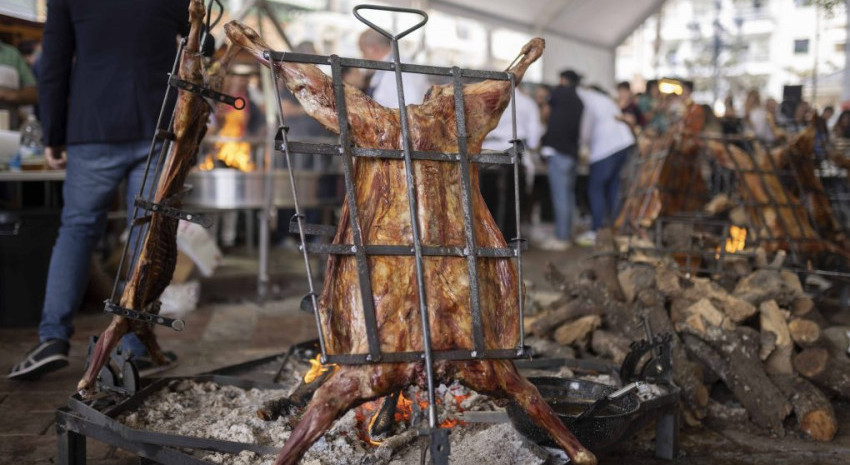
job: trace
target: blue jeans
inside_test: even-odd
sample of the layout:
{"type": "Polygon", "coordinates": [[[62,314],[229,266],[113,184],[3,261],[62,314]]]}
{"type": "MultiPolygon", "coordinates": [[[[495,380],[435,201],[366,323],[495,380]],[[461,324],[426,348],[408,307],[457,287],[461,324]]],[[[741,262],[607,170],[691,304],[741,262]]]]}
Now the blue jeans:
{"type": "MultiPolygon", "coordinates": [[[[99,144],[76,144],[67,147],[66,179],[63,188],[64,203],[58,237],[53,249],[47,279],[45,298],[39,330],[41,342],[51,339],[69,340],[74,331],[72,320],[81,302],[88,280],[90,258],[95,244],[104,231],[108,212],[111,202],[122,181],[127,180],[126,193],[128,220],[133,211],[133,203],[142,182],[150,140],[121,143],[99,144]]],[[[131,333],[122,339],[123,350],[130,350],[136,355],[147,354],[143,344],[131,333]]],[[[148,179],[146,189],[151,186],[152,179],[148,179]]],[[[130,245],[134,245],[135,237],[130,237],[130,245]]],[[[141,210],[137,216],[143,216],[141,210]]]]}
{"type": "Polygon", "coordinates": [[[592,219],[592,229],[596,231],[606,226],[606,214],[610,216],[612,223],[619,211],[620,173],[629,155],[635,149],[632,145],[596,162],[590,164],[588,180],[588,198],[590,206],[592,219]]]}
{"type": "Polygon", "coordinates": [[[555,236],[561,240],[570,240],[572,236],[572,224],[576,201],[575,196],[575,188],[577,161],[575,157],[558,152],[547,158],[547,165],[549,184],[555,218],[555,236]]]}

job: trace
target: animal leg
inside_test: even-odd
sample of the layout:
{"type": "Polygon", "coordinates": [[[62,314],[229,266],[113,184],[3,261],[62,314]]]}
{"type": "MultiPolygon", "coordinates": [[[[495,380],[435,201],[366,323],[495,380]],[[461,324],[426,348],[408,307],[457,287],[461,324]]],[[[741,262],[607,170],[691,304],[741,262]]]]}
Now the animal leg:
{"type": "Polygon", "coordinates": [[[295,465],[316,440],[323,435],[340,415],[348,410],[359,401],[377,397],[380,393],[375,392],[369,384],[370,374],[361,366],[353,367],[340,367],[318,388],[304,413],[288,439],[274,465],[295,465]]]}
{"type": "Polygon", "coordinates": [[[77,390],[81,397],[86,398],[93,394],[94,382],[102,367],[106,364],[111,353],[123,336],[129,332],[130,328],[129,322],[124,318],[120,316],[114,316],[108,328],[101,334],[91,355],[87,369],[77,386],[77,390]]]}
{"type": "Polygon", "coordinates": [[[570,458],[572,463],[579,465],[595,465],[597,461],[595,456],[581,444],[578,440],[560,420],[555,413],[542,397],[536,387],[518,373],[512,362],[505,360],[483,361],[467,362],[461,365],[457,374],[458,379],[467,386],[477,391],[507,398],[515,402],[528,413],[529,417],[540,427],[547,431],[554,441],[558,443],[570,458]]]}

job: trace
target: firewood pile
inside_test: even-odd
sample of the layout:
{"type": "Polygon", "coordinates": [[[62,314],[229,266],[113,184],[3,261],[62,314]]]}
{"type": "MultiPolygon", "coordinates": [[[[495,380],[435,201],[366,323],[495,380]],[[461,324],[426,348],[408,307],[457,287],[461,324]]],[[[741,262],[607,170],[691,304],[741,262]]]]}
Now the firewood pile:
{"type": "Polygon", "coordinates": [[[739,265],[734,276],[728,274],[721,279],[689,277],[679,271],[674,261],[644,258],[620,259],[610,232],[599,233],[594,255],[583,263],[577,279],[565,276],[556,266],[549,265],[546,278],[559,292],[559,298],[525,321],[525,333],[572,347],[583,356],[608,358],[618,363],[625,357],[631,342],[644,338],[643,318],[647,319],[656,333],[669,332],[673,337],[674,380],[682,390],[682,402],[685,420],[692,425],[707,419],[738,421],[734,414],[746,412],[746,417],[759,431],[782,437],[788,425],[794,425],[806,436],[819,441],[830,441],[836,433],[837,423],[831,402],[837,398],[850,399],[850,327],[832,325],[814,299],[805,292],[798,274],[780,267],[784,254],[780,250],[769,264],[764,258],[753,260],[746,271],[739,265]]]}

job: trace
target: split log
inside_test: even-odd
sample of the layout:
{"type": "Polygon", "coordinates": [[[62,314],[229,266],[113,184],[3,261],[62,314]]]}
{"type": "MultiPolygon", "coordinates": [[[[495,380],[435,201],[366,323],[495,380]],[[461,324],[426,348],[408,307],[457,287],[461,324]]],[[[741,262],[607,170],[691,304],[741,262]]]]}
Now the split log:
{"type": "Polygon", "coordinates": [[[797,296],[797,292],[783,279],[779,271],[768,269],[760,269],[741,279],[736,286],[732,295],[748,302],[753,305],[758,305],[767,300],[776,300],[780,305],[785,306],[789,305],[797,296]]]}
{"type": "Polygon", "coordinates": [[[693,331],[700,333],[705,333],[707,325],[717,326],[729,330],[734,329],[734,324],[721,312],[714,307],[709,299],[703,298],[684,310],[685,318],[681,323],[675,324],[677,331],[681,332],[682,328],[686,325],[693,331]]]}
{"type": "Polygon", "coordinates": [[[633,302],[638,292],[645,289],[655,286],[655,274],[654,270],[651,266],[628,263],[621,265],[618,275],[618,281],[626,302],[629,303],[633,302]]]}
{"type": "Polygon", "coordinates": [[[775,348],[765,360],[765,368],[768,373],[793,374],[793,369],[791,359],[794,349],[785,314],[783,312],[773,300],[763,302],[760,306],[760,326],[763,333],[768,332],[775,335],[775,348]]]}
{"type": "Polygon", "coordinates": [[[779,435],[784,435],[783,421],[790,412],[791,407],[782,394],[767,376],[758,355],[759,336],[757,332],[748,327],[739,327],[731,332],[711,325],[703,335],[685,333],[683,336],[688,352],[717,374],[746,410],[754,423],[779,435]]]}
{"type": "Polygon", "coordinates": [[[538,320],[544,316],[544,313],[539,313],[534,315],[526,315],[523,320],[523,324],[524,332],[527,336],[533,333],[533,324],[538,320]]]}
{"type": "Polygon", "coordinates": [[[682,281],[678,273],[668,264],[661,264],[656,267],[655,276],[656,288],[663,293],[672,299],[679,296],[682,292],[682,281]]]}
{"type": "Polygon", "coordinates": [[[689,414],[696,419],[704,419],[710,397],[708,389],[703,382],[704,374],[702,368],[697,364],[688,359],[688,355],[683,342],[675,331],[665,306],[665,296],[656,289],[647,289],[639,293],[636,301],[637,309],[630,309],[626,310],[630,319],[622,317],[615,319],[609,317],[608,322],[617,321],[628,324],[617,329],[623,334],[635,340],[644,338],[642,324],[639,317],[641,313],[645,314],[655,333],[671,333],[673,341],[672,355],[673,363],[673,379],[682,390],[682,396],[685,406],[690,410],[689,414]]]}
{"type": "Polygon", "coordinates": [[[616,364],[621,364],[627,354],[630,350],[630,341],[624,337],[609,331],[601,330],[595,330],[591,338],[591,348],[596,355],[613,360],[616,364]]]}
{"type": "Polygon", "coordinates": [[[625,300],[618,278],[618,272],[617,265],[618,261],[616,243],[615,244],[613,233],[610,228],[606,228],[597,231],[594,257],[590,261],[590,267],[593,271],[597,282],[601,284],[612,298],[619,301],[625,300]]]}
{"type": "Polygon", "coordinates": [[[553,310],[543,313],[530,324],[531,333],[539,337],[546,337],[554,330],[567,321],[592,314],[601,314],[602,312],[599,306],[582,298],[577,298],[553,310]]]}
{"type": "Polygon", "coordinates": [[[814,302],[812,298],[808,296],[803,295],[796,297],[791,303],[790,308],[792,315],[800,317],[805,316],[814,309],[814,302]]]}
{"type": "Polygon", "coordinates": [[[822,330],[822,336],[830,351],[837,359],[847,361],[850,356],[850,326],[830,326],[822,330]]]}
{"type": "Polygon", "coordinates": [[[682,289],[678,299],[674,300],[674,308],[681,305],[683,301],[688,305],[703,298],[708,298],[716,308],[720,309],[732,322],[739,323],[745,321],[757,313],[757,308],[749,302],[747,300],[731,295],[716,283],[709,279],[705,278],[693,278],[687,283],[691,286],[682,289]]]}
{"type": "Polygon", "coordinates": [[[795,369],[804,377],[823,388],[846,399],[850,399],[850,364],[845,357],[841,358],[827,348],[819,347],[804,350],[795,356],[793,361],[795,369]]]}
{"type": "Polygon", "coordinates": [[[827,442],[833,439],[837,430],[837,423],[834,411],[828,398],[814,385],[802,378],[794,376],[776,374],[771,375],[771,379],[792,405],[801,430],[809,437],[818,441],[827,442]]]}
{"type": "Polygon", "coordinates": [[[760,331],[760,345],[759,356],[762,361],[765,361],[773,352],[776,348],[777,337],[775,333],[766,331],[760,331]]]}
{"type": "Polygon", "coordinates": [[[783,269],[779,272],[781,278],[785,284],[788,291],[793,293],[795,297],[804,295],[804,290],[801,282],[797,273],[792,271],[783,269]]]}
{"type": "Polygon", "coordinates": [[[815,347],[819,342],[821,335],[821,330],[819,325],[810,320],[802,318],[793,318],[788,324],[788,330],[793,341],[800,347],[804,349],[806,348],[815,347]]]}
{"type": "Polygon", "coordinates": [[[601,324],[601,319],[599,315],[587,315],[572,322],[566,323],[559,327],[555,332],[553,337],[556,342],[566,345],[576,344],[585,345],[589,339],[591,332],[598,328],[601,324]]]}

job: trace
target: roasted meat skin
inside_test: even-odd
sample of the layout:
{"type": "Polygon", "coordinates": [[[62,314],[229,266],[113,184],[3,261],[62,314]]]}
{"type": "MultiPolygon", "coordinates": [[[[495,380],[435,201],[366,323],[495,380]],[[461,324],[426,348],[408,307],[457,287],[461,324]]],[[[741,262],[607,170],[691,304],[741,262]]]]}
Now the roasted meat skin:
{"type": "Polygon", "coordinates": [[[683,212],[699,211],[708,200],[708,190],[702,175],[699,154],[701,149],[697,135],[689,133],[675,135],[673,131],[661,135],[641,136],[638,140],[639,151],[630,189],[615,223],[615,228],[620,229],[627,226],[637,229],[650,227],[658,217],[674,215],[683,212]],[[661,160],[657,158],[665,151],[669,152],[661,160]]]}
{"type": "Polygon", "coordinates": [[[816,174],[815,149],[817,134],[817,124],[822,122],[817,121],[799,133],[791,140],[787,154],[779,163],[788,163],[792,168],[798,177],[802,191],[795,189],[795,194],[801,198],[812,219],[813,224],[822,237],[829,239],[837,243],[842,244],[847,240],[834,213],[830,200],[820,179],[816,174]]]}
{"type": "MultiPolygon", "coordinates": [[[[362,402],[382,396],[412,384],[424,384],[424,367],[421,362],[341,367],[318,389],[280,455],[277,464],[295,464],[314,441],[320,437],[340,414],[362,402]]],[[[404,161],[360,158],[355,161],[355,197],[364,244],[413,244],[404,161]]],[[[382,352],[423,351],[414,258],[410,257],[382,256],[369,258],[371,284],[382,352]]],[[[512,362],[506,360],[488,361],[435,362],[435,374],[439,380],[457,379],[477,391],[515,399],[564,449],[575,463],[595,463],[595,457],[580,445],[545,402],[535,387],[518,374],[512,362]]],[[[473,349],[467,260],[459,257],[425,257],[424,263],[427,306],[434,350],[473,349]]],[[[414,162],[418,208],[416,214],[423,245],[465,247],[462,214],[460,169],[458,164],[423,160],[414,162]]],[[[318,305],[329,354],[368,353],[368,348],[355,257],[333,255],[328,258],[326,276],[318,305]]],[[[484,336],[486,348],[510,348],[518,345],[518,280],[514,261],[507,259],[478,259],[478,272],[484,336]]],[[[457,135],[452,85],[432,87],[421,105],[407,105],[411,150],[457,152],[457,135]]],[[[399,110],[382,107],[355,88],[344,87],[351,139],[356,147],[400,149],[402,144],[399,110]]],[[[288,90],[300,100],[306,112],[332,131],[339,132],[332,80],[313,65],[277,62],[277,70],[288,90]]],[[[510,98],[509,81],[484,81],[463,86],[469,153],[479,153],[484,136],[495,127],[510,98]]],[[[478,247],[506,247],[506,243],[479,193],[477,165],[470,168],[475,237],[478,247]]],[[[269,48],[256,32],[234,21],[225,26],[228,37],[268,66],[262,53],[269,48]]],[[[534,39],[521,50],[526,55],[513,70],[519,82],[528,66],[540,56],[544,45],[542,39],[534,39]]],[[[353,243],[346,201],[333,243],[353,243]]]]}
{"type": "MultiPolygon", "coordinates": [[[[142,243],[139,256],[134,264],[120,300],[120,305],[126,308],[156,312],[155,303],[170,282],[175,268],[177,255],[176,237],[179,220],[153,212],[148,219],[148,232],[142,243]]],[[[175,138],[169,155],[165,160],[154,198],[155,202],[178,208],[186,177],[195,163],[198,150],[206,131],[206,125],[211,109],[204,99],[198,95],[180,90],[175,110],[174,130],[175,138]]],[[[108,359],[111,352],[123,336],[131,331],[143,342],[155,362],[161,364],[167,361],[157,343],[151,324],[115,316],[108,327],[99,337],[88,366],[77,387],[78,391],[85,397],[91,394],[96,377],[108,359]]],[[[180,79],[205,86],[216,90],[222,87],[226,67],[236,48],[228,49],[221,59],[205,70],[199,54],[200,36],[205,9],[202,0],[193,0],[189,7],[191,27],[177,73],[180,79]]]]}

